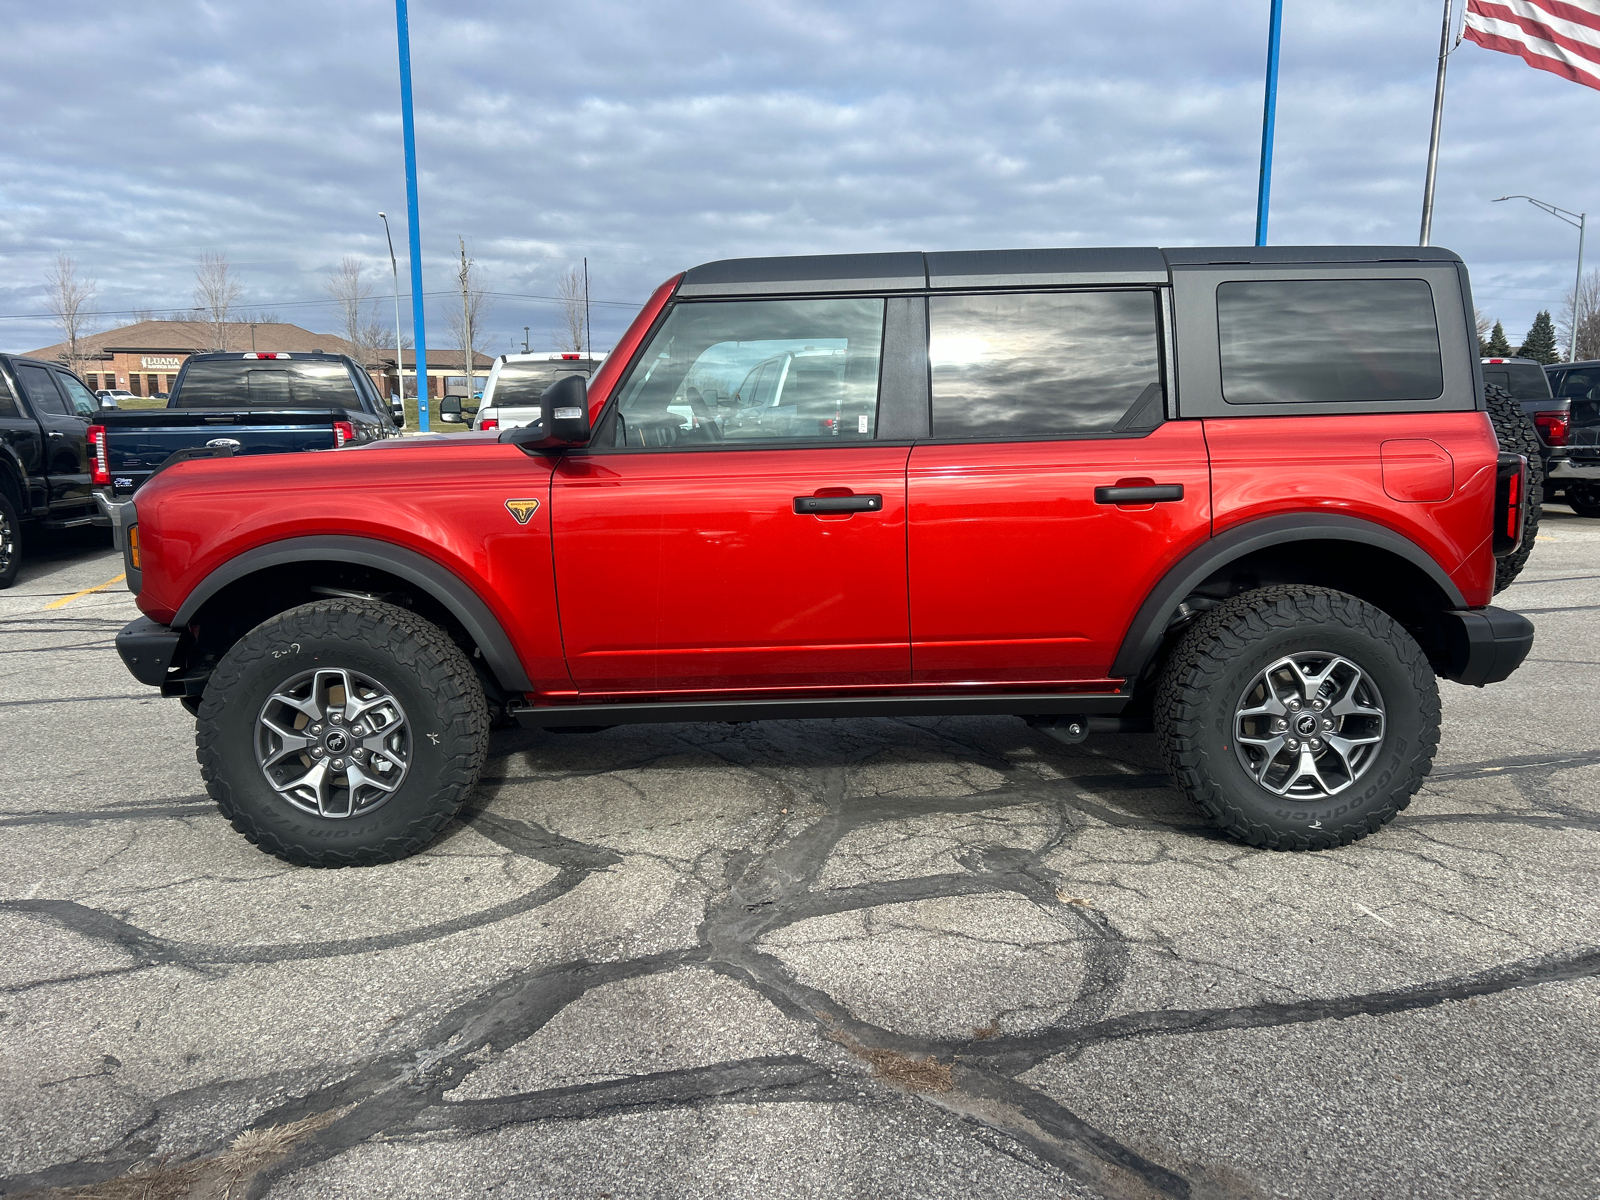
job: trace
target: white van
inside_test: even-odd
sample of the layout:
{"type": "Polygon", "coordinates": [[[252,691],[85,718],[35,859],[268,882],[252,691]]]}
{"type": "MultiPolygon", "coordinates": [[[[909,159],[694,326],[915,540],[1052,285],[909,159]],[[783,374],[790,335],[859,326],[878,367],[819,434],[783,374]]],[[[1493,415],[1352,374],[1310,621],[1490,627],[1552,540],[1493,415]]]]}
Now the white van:
{"type": "Polygon", "coordinates": [[[589,357],[578,353],[557,351],[504,354],[495,360],[483,392],[483,398],[471,425],[474,430],[501,430],[524,426],[537,421],[539,416],[538,398],[557,379],[576,373],[589,379],[606,357],[604,353],[589,357]]]}

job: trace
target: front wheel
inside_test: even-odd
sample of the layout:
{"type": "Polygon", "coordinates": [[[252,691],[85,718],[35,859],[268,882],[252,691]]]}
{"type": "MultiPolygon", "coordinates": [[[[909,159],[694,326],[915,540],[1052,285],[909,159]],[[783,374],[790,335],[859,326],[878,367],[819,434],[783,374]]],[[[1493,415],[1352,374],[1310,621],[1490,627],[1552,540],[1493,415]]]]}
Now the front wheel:
{"type": "Polygon", "coordinates": [[[19,517],[15,508],[7,495],[0,490],[0,589],[7,588],[13,584],[19,572],[22,558],[22,536],[19,517]]]}
{"type": "Polygon", "coordinates": [[[375,864],[409,856],[424,847],[456,812],[477,780],[487,750],[489,715],[482,688],[467,658],[442,630],[405,609],[383,603],[338,599],[303,605],[273,617],[246,634],[222,657],[208,683],[197,714],[197,754],[208,791],[236,828],[260,848],[294,864],[325,867],[375,864]]]}
{"type": "Polygon", "coordinates": [[[1307,586],[1277,586],[1237,595],[1203,615],[1183,637],[1161,677],[1155,700],[1155,727],[1168,768],[1179,786],[1214,825],[1241,842],[1274,849],[1315,850],[1345,845],[1378,830],[1407,805],[1430,769],[1438,740],[1440,704],[1434,673],[1417,642],[1385,613],[1348,594],[1307,586]]]}

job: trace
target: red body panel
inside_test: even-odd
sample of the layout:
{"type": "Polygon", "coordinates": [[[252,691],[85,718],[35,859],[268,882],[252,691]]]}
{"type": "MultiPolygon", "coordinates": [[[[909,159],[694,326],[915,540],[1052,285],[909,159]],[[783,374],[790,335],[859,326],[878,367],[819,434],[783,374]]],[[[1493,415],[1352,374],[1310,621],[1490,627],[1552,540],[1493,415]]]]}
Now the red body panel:
{"type": "Polygon", "coordinates": [[[905,565],[905,446],[865,446],[570,456],[555,470],[550,505],[564,640],[573,678],[585,695],[662,694],[794,688],[869,688],[910,682],[905,565]],[[796,514],[793,499],[821,492],[883,495],[882,511],[819,516],[796,514]]]}
{"type": "MultiPolygon", "coordinates": [[[[1434,559],[1457,584],[1471,607],[1489,604],[1495,571],[1490,536],[1498,445],[1487,415],[1480,412],[1434,413],[1408,418],[1383,415],[1345,415],[1318,417],[1254,417],[1204,421],[1211,460],[1215,533],[1260,517],[1307,512],[1337,513],[1371,521],[1409,538],[1434,559]],[[1385,491],[1386,475],[1394,486],[1418,487],[1429,482],[1415,455],[1406,455],[1398,476],[1389,474],[1383,446],[1412,431],[1423,434],[1451,459],[1452,490],[1445,500],[1398,500],[1385,491]]],[[[1431,485],[1437,489],[1440,475],[1435,463],[1431,485]]],[[[1434,495],[1438,492],[1412,490],[1415,495],[1434,495]]]]}
{"type": "Polygon", "coordinates": [[[169,622],[192,589],[214,570],[250,549],[280,540],[317,535],[365,537],[411,549],[438,563],[470,586],[497,616],[536,686],[571,691],[557,629],[549,543],[548,504],[550,461],[492,441],[463,437],[442,441],[392,441],[361,449],[187,462],[165,471],[138,492],[144,584],[137,603],[153,619],[169,622]],[[504,506],[508,498],[538,498],[541,508],[521,526],[504,506]]]}
{"type": "Polygon", "coordinates": [[[1210,535],[1210,490],[1204,437],[1198,422],[1170,422],[1146,437],[1022,443],[921,445],[912,452],[908,474],[909,566],[914,677],[919,682],[1031,682],[1045,684],[1103,680],[1136,609],[1167,569],[1210,535]],[[1183,501],[1129,506],[1095,503],[1096,486],[1182,483],[1183,501]]]}

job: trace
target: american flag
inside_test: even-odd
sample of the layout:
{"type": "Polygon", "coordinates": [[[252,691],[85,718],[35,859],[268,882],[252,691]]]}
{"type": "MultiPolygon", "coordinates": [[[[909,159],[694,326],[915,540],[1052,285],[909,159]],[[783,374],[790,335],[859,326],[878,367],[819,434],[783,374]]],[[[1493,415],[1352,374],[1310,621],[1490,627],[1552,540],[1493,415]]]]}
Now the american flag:
{"type": "Polygon", "coordinates": [[[1532,66],[1600,90],[1600,0],[1468,0],[1463,32],[1466,38],[1486,48],[1517,55],[1532,66]]]}

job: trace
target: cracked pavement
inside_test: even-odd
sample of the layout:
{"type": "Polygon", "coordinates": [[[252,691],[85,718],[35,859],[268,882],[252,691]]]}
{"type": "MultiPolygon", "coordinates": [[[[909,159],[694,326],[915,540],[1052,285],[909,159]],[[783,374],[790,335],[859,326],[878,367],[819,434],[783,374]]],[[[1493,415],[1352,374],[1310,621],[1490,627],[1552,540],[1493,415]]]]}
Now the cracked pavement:
{"type": "Polygon", "coordinates": [[[1106,737],[1068,748],[1008,717],[625,727],[583,736],[499,731],[470,810],[421,856],[384,867],[319,872],[281,864],[237,836],[202,792],[188,714],[137,685],[117,660],[111,638],[137,611],[121,586],[45,607],[120,572],[115,554],[79,542],[36,556],[0,603],[0,1195],[91,1185],[152,1165],[209,1158],[249,1130],[297,1130],[234,1194],[279,1198],[462,1195],[666,1197],[1593,1197],[1600,1194],[1600,733],[1599,524],[1551,506],[1527,572],[1498,602],[1533,615],[1540,631],[1528,664],[1507,683],[1481,691],[1444,683],[1444,735],[1432,778],[1391,827],[1351,847],[1306,855],[1252,850],[1214,836],[1167,784],[1148,738],[1106,737]]]}

